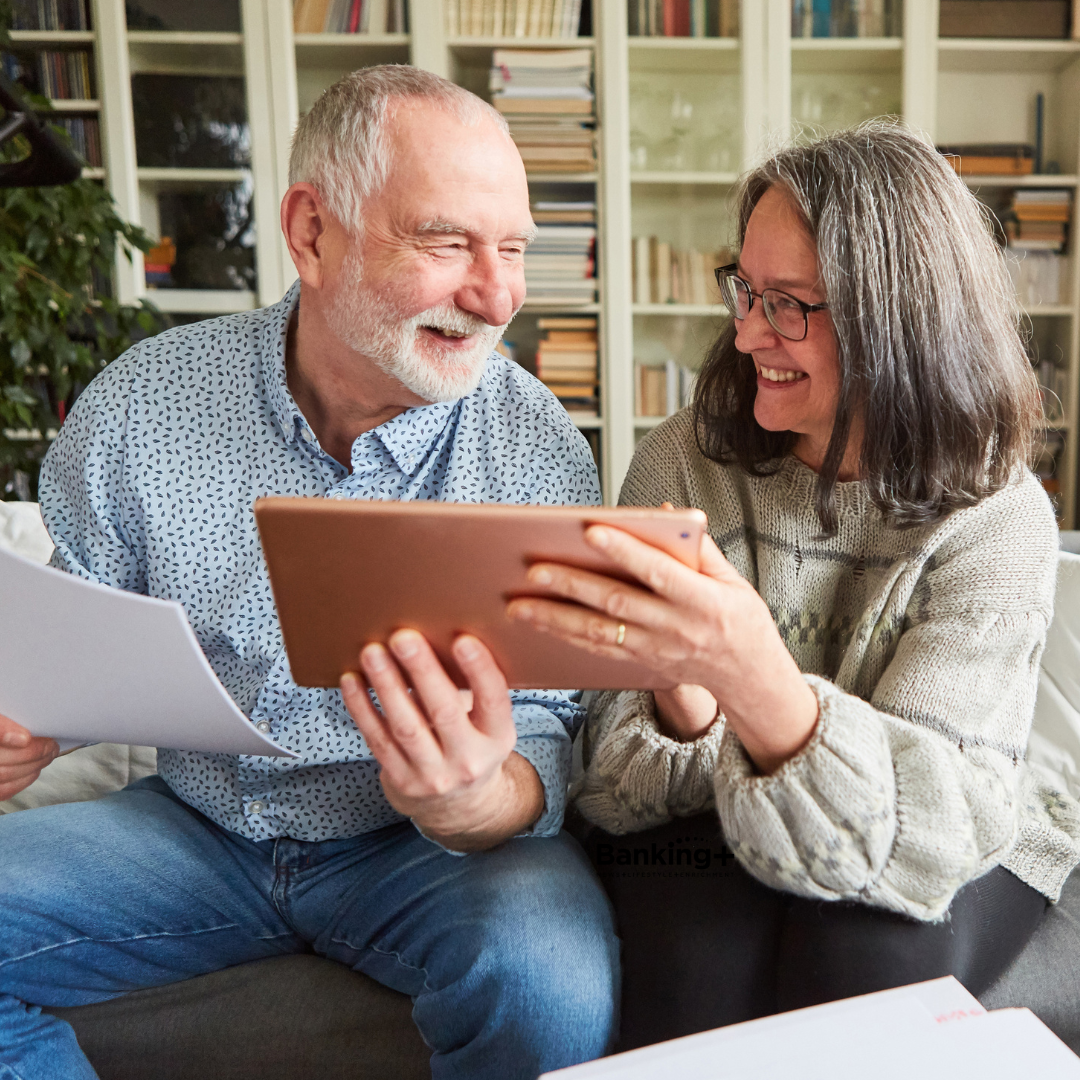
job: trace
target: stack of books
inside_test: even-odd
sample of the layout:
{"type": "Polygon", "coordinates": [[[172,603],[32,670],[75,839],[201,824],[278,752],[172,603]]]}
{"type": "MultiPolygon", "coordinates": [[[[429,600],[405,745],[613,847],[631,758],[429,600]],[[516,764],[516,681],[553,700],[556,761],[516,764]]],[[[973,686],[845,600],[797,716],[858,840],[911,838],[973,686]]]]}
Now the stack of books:
{"type": "Polygon", "coordinates": [[[538,235],[525,251],[525,268],[528,302],[552,305],[583,305],[596,301],[595,254],[596,227],[587,225],[552,225],[538,225],[538,235]]]}
{"type": "Polygon", "coordinates": [[[89,0],[14,0],[12,7],[12,17],[11,30],[84,31],[90,29],[88,10],[89,0]]]}
{"type": "Polygon", "coordinates": [[[294,33],[330,33],[367,34],[408,32],[408,6],[405,0],[294,0],[293,19],[294,33]]]}
{"type": "Polygon", "coordinates": [[[631,36],[702,37],[739,37],[739,0],[628,0],[628,31],[631,36]]]}
{"type": "Polygon", "coordinates": [[[536,355],[536,370],[538,378],[551,390],[569,412],[592,416],[598,415],[598,361],[597,322],[595,318],[579,317],[549,317],[539,319],[536,326],[547,335],[539,343],[536,355]]]}
{"type": "Polygon", "coordinates": [[[938,147],[939,152],[947,157],[955,170],[962,175],[1028,175],[1034,173],[1035,157],[1035,147],[1029,144],[1010,144],[958,144],[938,147]]]}
{"type": "Polygon", "coordinates": [[[690,403],[693,391],[695,372],[679,365],[673,360],[668,360],[664,365],[635,363],[635,415],[642,417],[665,417],[673,414],[690,403]]]}
{"type": "Polygon", "coordinates": [[[551,201],[539,200],[533,202],[531,208],[532,217],[536,224],[596,224],[596,204],[594,200],[580,201],[551,201]]]}
{"type": "Polygon", "coordinates": [[[177,259],[177,248],[171,237],[163,236],[159,243],[146,252],[144,259],[145,282],[148,288],[168,288],[174,285],[172,271],[177,259]]]}
{"type": "Polygon", "coordinates": [[[730,251],[701,252],[695,249],[675,250],[671,244],[653,237],[634,237],[632,250],[633,302],[641,304],[654,303],[677,303],[699,305],[713,305],[722,303],[713,273],[715,268],[733,261],[730,251]]]}
{"type": "Polygon", "coordinates": [[[78,117],[58,116],[54,113],[49,113],[48,122],[64,130],[70,138],[72,148],[90,167],[101,167],[103,163],[99,124],[97,117],[78,117]]]}
{"type": "Polygon", "coordinates": [[[591,49],[530,51],[501,49],[494,51],[489,83],[493,104],[506,118],[528,172],[592,172],[596,169],[594,96],[591,86],[591,49]]]}
{"type": "Polygon", "coordinates": [[[1062,253],[1067,237],[1067,230],[1071,217],[1071,192],[1066,189],[1017,189],[1013,197],[1010,217],[1005,223],[1005,231],[1010,247],[1062,253]]]}
{"type": "Polygon", "coordinates": [[[895,36],[900,33],[901,0],[792,0],[791,13],[791,34],[792,38],[815,37],[874,37],[895,36]]]}
{"type": "Polygon", "coordinates": [[[470,37],[571,38],[578,36],[582,11],[582,0],[445,0],[446,28],[449,37],[466,36],[470,37]]]}

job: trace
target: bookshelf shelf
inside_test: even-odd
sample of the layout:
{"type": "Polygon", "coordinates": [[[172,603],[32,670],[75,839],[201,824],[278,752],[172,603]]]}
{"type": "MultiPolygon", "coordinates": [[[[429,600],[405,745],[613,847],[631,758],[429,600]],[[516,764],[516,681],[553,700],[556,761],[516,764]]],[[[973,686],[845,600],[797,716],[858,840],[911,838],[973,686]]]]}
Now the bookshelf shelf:
{"type": "Polygon", "coordinates": [[[163,312],[188,314],[195,313],[209,316],[235,313],[255,308],[257,304],[256,293],[243,290],[200,290],[178,289],[148,289],[145,297],[163,312]]]}
{"type": "Polygon", "coordinates": [[[93,99],[51,99],[50,103],[54,111],[63,113],[70,112],[97,112],[101,110],[101,104],[99,100],[93,99]]]}
{"type": "Polygon", "coordinates": [[[536,37],[515,37],[506,35],[495,37],[469,36],[456,36],[448,40],[448,47],[455,50],[490,50],[494,48],[550,49],[593,48],[597,40],[593,37],[570,37],[566,38],[536,37]]]}
{"type": "Polygon", "coordinates": [[[247,169],[187,168],[155,167],[138,167],[137,176],[140,183],[178,184],[207,183],[219,184],[224,183],[231,184],[251,179],[251,171],[247,169]]]}
{"type": "Polygon", "coordinates": [[[962,177],[965,183],[972,188],[986,187],[1055,188],[1076,186],[1080,178],[1075,174],[1031,174],[1026,176],[988,175],[970,175],[962,177]]]}
{"type": "Polygon", "coordinates": [[[728,313],[726,308],[722,305],[706,305],[675,303],[633,303],[632,308],[632,315],[667,316],[700,316],[725,317],[728,313]]]}
{"type": "Polygon", "coordinates": [[[105,178],[106,172],[104,168],[98,167],[84,167],[80,176],[84,179],[100,180],[105,178]]]}
{"type": "Polygon", "coordinates": [[[736,52],[740,49],[740,39],[725,37],[671,37],[629,36],[627,42],[631,54],[652,51],[664,52],[675,51],[736,52]]]}
{"type": "Polygon", "coordinates": [[[128,63],[132,72],[150,72],[168,74],[228,75],[244,74],[244,40],[242,34],[223,32],[131,31],[127,33],[128,63]]]}
{"type": "Polygon", "coordinates": [[[897,72],[901,70],[903,54],[899,38],[813,38],[807,39],[792,39],[791,70],[796,73],[831,74],[897,72]]]}
{"type": "Polygon", "coordinates": [[[409,45],[410,35],[406,33],[357,34],[343,33],[299,33],[292,36],[297,49],[318,49],[345,46],[360,49],[375,47],[409,45]]]}
{"type": "Polygon", "coordinates": [[[899,37],[817,37],[813,38],[791,38],[792,54],[803,52],[813,53],[822,52],[867,52],[898,51],[903,48],[903,39],[899,37]]]}
{"type": "Polygon", "coordinates": [[[582,430],[600,430],[603,426],[603,422],[600,417],[589,414],[582,414],[569,411],[568,414],[575,426],[582,430]]]}
{"type": "Polygon", "coordinates": [[[12,42],[16,44],[45,45],[59,44],[63,45],[72,44],[92,44],[95,40],[95,35],[93,31],[62,31],[12,30],[10,34],[12,42]]]}
{"type": "Polygon", "coordinates": [[[1025,314],[1033,318],[1044,317],[1067,317],[1071,318],[1075,313],[1075,309],[1072,305],[1064,304],[1041,304],[1025,308],[1025,314]]]}
{"type": "Polygon", "coordinates": [[[556,302],[547,303],[540,301],[526,301],[520,310],[521,314],[548,314],[565,312],[569,314],[598,314],[602,309],[598,303],[576,304],[571,304],[556,302]]]}
{"type": "Polygon", "coordinates": [[[688,186],[731,186],[738,182],[739,173],[730,172],[705,172],[687,171],[683,172],[667,171],[643,171],[630,173],[631,184],[671,185],[688,186]]]}
{"type": "Polygon", "coordinates": [[[568,183],[595,184],[598,179],[598,174],[594,172],[528,172],[527,177],[528,183],[568,183]]]}
{"type": "Polygon", "coordinates": [[[669,417],[665,416],[635,416],[633,422],[636,429],[643,430],[655,428],[664,422],[669,417]]]}
{"type": "MultiPolygon", "coordinates": [[[[408,63],[410,50],[410,35],[403,33],[369,34],[320,34],[294,34],[295,55],[297,67],[335,70],[339,76],[358,66],[382,63],[408,63]]],[[[319,80],[320,85],[327,85],[335,79],[319,80]]]]}
{"type": "Polygon", "coordinates": [[[942,38],[938,45],[939,66],[942,71],[988,73],[1007,71],[1025,71],[1056,72],[1072,64],[1080,55],[1080,41],[1012,39],[976,39],[942,38]]]}

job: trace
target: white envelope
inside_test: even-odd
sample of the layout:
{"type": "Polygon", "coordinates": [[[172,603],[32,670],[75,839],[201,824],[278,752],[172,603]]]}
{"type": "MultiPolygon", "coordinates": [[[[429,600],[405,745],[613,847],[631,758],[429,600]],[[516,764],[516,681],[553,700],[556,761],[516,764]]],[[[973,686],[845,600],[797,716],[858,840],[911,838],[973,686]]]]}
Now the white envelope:
{"type": "Polygon", "coordinates": [[[260,732],[238,708],[215,675],[197,641],[181,605],[88,582],[0,549],[0,711],[35,734],[56,738],[64,748],[91,742],[110,742],[215,753],[297,757],[260,732]]]}

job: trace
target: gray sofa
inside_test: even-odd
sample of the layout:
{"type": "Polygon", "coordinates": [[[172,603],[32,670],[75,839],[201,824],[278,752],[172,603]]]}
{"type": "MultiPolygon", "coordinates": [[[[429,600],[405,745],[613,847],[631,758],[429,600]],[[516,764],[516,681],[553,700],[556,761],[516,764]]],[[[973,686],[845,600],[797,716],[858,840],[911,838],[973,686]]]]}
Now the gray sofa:
{"type": "MultiPolygon", "coordinates": [[[[307,1080],[403,1080],[429,1076],[428,1051],[413,1024],[409,999],[337,964],[318,957],[300,955],[260,961],[169,986],[136,992],[102,1004],[51,1011],[69,1021],[102,1080],[307,1080]]],[[[1080,1054],[1080,870],[1068,880],[1060,902],[1052,908],[1033,939],[1012,967],[981,999],[986,1007],[1028,1006],[1071,1047],[1080,1054]]],[[[1080,559],[1063,555],[1059,577],[1058,612],[1044,660],[1029,759],[1080,798],[1080,559]]],[[[153,770],[153,752],[143,748],[95,747],[56,762],[24,795],[0,807],[2,813],[37,805],[89,798],[153,770]]],[[[48,542],[32,507],[0,503],[0,546],[13,547],[42,560],[48,557],[48,542]]],[[[1080,533],[1062,534],[1062,548],[1080,553],[1080,533]]]]}

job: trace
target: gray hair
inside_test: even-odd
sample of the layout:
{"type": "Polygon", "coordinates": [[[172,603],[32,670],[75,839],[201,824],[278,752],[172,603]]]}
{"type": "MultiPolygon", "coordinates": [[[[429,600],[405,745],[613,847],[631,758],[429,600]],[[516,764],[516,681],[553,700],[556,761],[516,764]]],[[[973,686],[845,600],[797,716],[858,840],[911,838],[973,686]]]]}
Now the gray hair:
{"type": "MultiPolygon", "coordinates": [[[[777,153],[743,179],[738,194],[738,237],[741,246],[751,213],[764,193],[776,185],[789,194],[817,248],[820,272],[838,345],[841,387],[832,437],[819,475],[816,505],[825,532],[836,531],[835,485],[855,415],[865,420],[860,470],[871,499],[895,525],[934,521],[1001,488],[1030,455],[1041,420],[1038,387],[1020,335],[1020,310],[1001,250],[992,237],[992,218],[935,148],[896,121],[873,121],[777,153]]],[[[695,405],[700,449],[713,460],[735,460],[758,476],[775,470],[776,460],[794,448],[794,433],[765,431],[752,417],[756,385],[753,364],[734,347],[735,327],[729,323],[711,349],[698,383],[695,405]]]]}
{"type": "Polygon", "coordinates": [[[332,213],[349,231],[359,231],[362,203],[383,189],[390,171],[393,150],[385,130],[397,103],[409,99],[424,100],[442,107],[467,126],[476,126],[486,117],[507,133],[507,123],[495,109],[474,94],[437,75],[405,65],[379,65],[352,72],[327,89],[298,124],[292,142],[289,167],[289,183],[306,182],[313,184],[332,213]]]}

